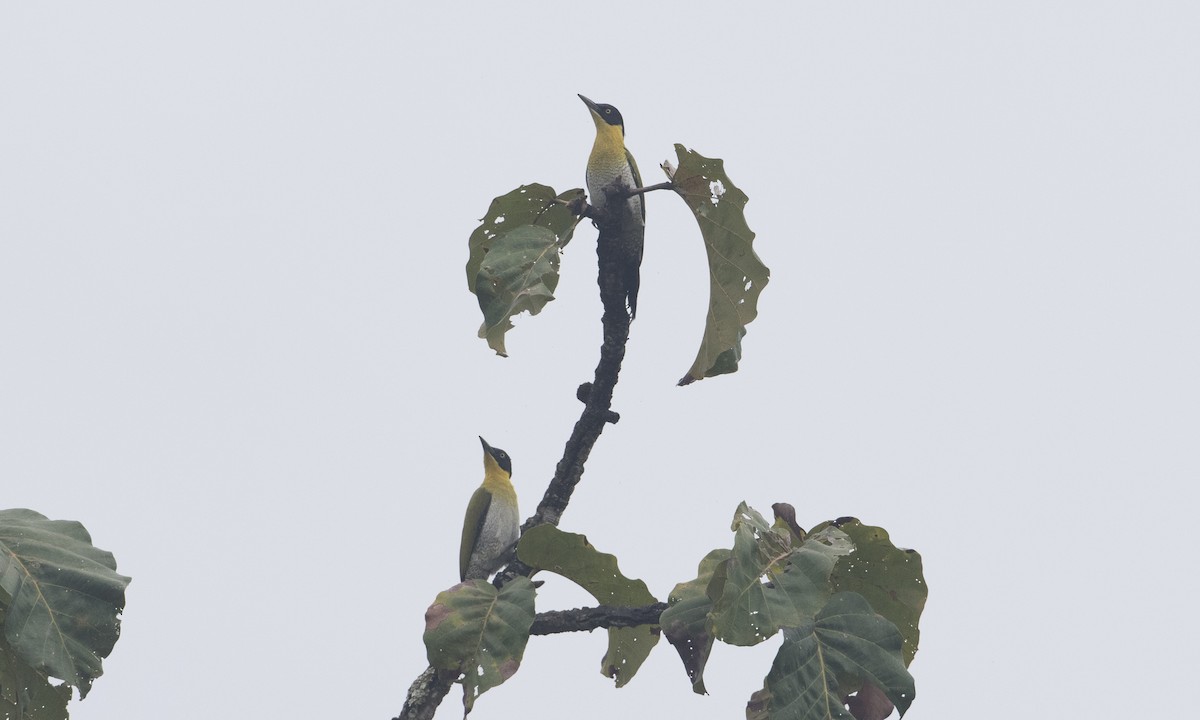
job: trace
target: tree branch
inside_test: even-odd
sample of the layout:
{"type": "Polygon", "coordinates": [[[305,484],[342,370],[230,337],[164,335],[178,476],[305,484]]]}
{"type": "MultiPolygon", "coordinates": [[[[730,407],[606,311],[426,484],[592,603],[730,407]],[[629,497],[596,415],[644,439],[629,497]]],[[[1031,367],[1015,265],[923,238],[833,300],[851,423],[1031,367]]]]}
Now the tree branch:
{"type": "MultiPolygon", "coordinates": [[[[613,392],[617,382],[629,334],[630,318],[625,306],[625,292],[619,259],[610,256],[605,250],[626,239],[624,234],[632,231],[627,217],[585,204],[573,209],[580,215],[592,218],[598,228],[598,283],[604,311],[602,316],[603,336],[599,360],[592,382],[582,384],[576,394],[586,404],[565,446],[563,455],[536,511],[522,526],[522,533],[538,525],[546,523],[557,525],[584,470],[584,464],[607,422],[615,423],[620,417],[610,409],[613,392]]],[[[400,715],[393,720],[430,720],[457,677],[428,667],[414,682],[410,688],[400,715]]],[[[534,570],[518,560],[514,560],[495,577],[494,583],[498,588],[517,576],[531,576],[534,570]]],[[[607,608],[608,619],[593,617],[592,622],[623,623],[619,611],[636,609],[607,608]]],[[[656,621],[660,607],[652,620],[632,623],[639,626],[656,621]]],[[[592,627],[625,627],[621,624],[609,625],[597,624],[592,627]]],[[[548,632],[565,632],[569,629],[548,632]]]]}
{"type": "MultiPolygon", "coordinates": [[[[586,404],[591,394],[593,386],[591,382],[584,382],[577,389],[576,395],[577,399],[586,404]]],[[[614,424],[618,423],[620,419],[619,413],[609,410],[605,416],[606,422],[614,424]]]]}
{"type": "Polygon", "coordinates": [[[410,686],[401,714],[397,716],[392,720],[432,720],[439,705],[449,691],[456,678],[451,673],[441,672],[432,667],[428,667],[410,686]]]}
{"type": "Polygon", "coordinates": [[[657,624],[662,613],[667,607],[667,603],[657,603],[652,605],[639,607],[619,607],[607,606],[591,607],[560,611],[548,611],[537,614],[530,631],[530,635],[547,635],[567,632],[590,631],[599,628],[609,628],[632,627],[657,624]]]}
{"type": "MultiPolygon", "coordinates": [[[[630,318],[626,309],[621,265],[606,255],[605,249],[620,241],[619,235],[629,231],[628,224],[618,213],[603,212],[594,216],[599,232],[597,246],[599,291],[604,310],[602,318],[603,336],[599,360],[585,400],[585,406],[565,446],[563,455],[536,511],[522,526],[523,532],[543,523],[558,524],[576,486],[582,477],[585,462],[607,422],[615,422],[616,414],[611,411],[611,400],[621,367],[629,334],[630,318]]],[[[580,398],[585,389],[581,386],[579,392],[580,398]]]]}

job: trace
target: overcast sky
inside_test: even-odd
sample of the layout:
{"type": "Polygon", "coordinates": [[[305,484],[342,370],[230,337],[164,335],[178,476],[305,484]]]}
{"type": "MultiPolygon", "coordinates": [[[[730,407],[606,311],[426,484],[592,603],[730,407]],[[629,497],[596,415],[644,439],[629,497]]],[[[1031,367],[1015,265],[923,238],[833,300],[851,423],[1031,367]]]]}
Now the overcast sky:
{"type": "MultiPolygon", "coordinates": [[[[750,3],[433,4],[241,2],[3,2],[0,15],[0,504],[82,521],[132,578],[120,641],[75,720],[175,718],[391,718],[424,663],[423,609],[454,581],[462,510],[482,474],[478,434],[511,453],[524,516],[533,511],[580,409],[573,390],[593,373],[600,339],[593,229],[583,225],[565,254],[559,296],[538,318],[519,317],[502,360],[474,335],[481,317],[463,276],[467,238],[493,197],[533,180],[561,190],[581,186],[594,127],[576,92],[618,106],[648,183],[676,141],[725,161],[728,174],[746,193],[758,253],[772,271],[737,374],[676,388],[699,342],[708,297],[702,243],[685,205],[665,192],[650,196],[640,307],[614,403],[623,420],[603,433],[564,521],[664,598],[711,548],[732,544],[728,527],[737,503],[793,502],[803,525],[852,514],[922,553],[930,592],[915,664],[914,718],[1179,716],[1196,664],[1192,529],[1200,477],[1200,7],[1191,2],[797,3],[746,10],[750,3]]],[[[737,717],[767,671],[779,639],[750,650],[718,645],[706,672],[710,697],[694,696],[675,651],[663,641],[631,684],[618,692],[599,673],[604,634],[533,638],[519,674],[479,700],[473,718],[737,717]]],[[[538,596],[543,611],[593,603],[552,576],[538,596]]],[[[457,691],[438,716],[461,713],[457,691]]]]}

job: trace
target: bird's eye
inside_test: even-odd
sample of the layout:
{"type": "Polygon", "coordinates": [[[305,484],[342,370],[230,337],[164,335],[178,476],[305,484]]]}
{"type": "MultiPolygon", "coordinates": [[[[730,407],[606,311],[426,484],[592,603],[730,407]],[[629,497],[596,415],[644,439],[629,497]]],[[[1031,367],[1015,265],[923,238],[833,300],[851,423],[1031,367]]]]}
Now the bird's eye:
{"type": "Polygon", "coordinates": [[[612,110],[610,109],[606,109],[605,112],[607,114],[611,114],[612,112],[612,110]]]}

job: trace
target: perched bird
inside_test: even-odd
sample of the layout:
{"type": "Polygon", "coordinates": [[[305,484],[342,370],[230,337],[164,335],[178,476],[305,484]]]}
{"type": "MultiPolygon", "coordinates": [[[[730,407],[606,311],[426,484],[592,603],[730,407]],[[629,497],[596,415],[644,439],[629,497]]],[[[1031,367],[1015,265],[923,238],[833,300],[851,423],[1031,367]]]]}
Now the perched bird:
{"type": "Polygon", "coordinates": [[[636,317],[637,301],[644,242],[645,208],[643,195],[623,196],[627,191],[643,187],[635,160],[624,144],[625,129],[621,113],[612,105],[596,103],[584,96],[578,95],[589,109],[596,128],[596,138],[586,167],[586,181],[591,205],[607,212],[608,221],[598,224],[600,231],[598,246],[602,268],[607,261],[615,267],[621,279],[630,317],[636,317]]]}
{"type": "Polygon", "coordinates": [[[790,533],[796,543],[803,543],[807,536],[807,532],[802,528],[798,524],[795,517],[795,509],[791,504],[779,502],[772,505],[772,509],[774,513],[774,528],[786,528],[790,533]]]}
{"type": "Polygon", "coordinates": [[[502,565],[506,555],[519,539],[519,517],[516,493],[510,480],[512,471],[511,459],[505,451],[491,446],[480,436],[484,454],[485,477],[480,487],[475,490],[468,504],[463,527],[460,554],[460,579],[486,579],[502,565]]]}

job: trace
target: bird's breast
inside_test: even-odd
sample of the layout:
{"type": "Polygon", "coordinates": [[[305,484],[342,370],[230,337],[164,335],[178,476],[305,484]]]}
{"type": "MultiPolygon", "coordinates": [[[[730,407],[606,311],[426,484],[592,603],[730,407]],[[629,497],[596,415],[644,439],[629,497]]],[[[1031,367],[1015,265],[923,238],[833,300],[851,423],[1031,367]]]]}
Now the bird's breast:
{"type": "Polygon", "coordinates": [[[514,544],[518,539],[520,522],[519,511],[514,499],[493,497],[493,501],[489,506],[480,538],[482,543],[490,553],[499,552],[514,544]]]}
{"type": "MultiPolygon", "coordinates": [[[[608,202],[608,194],[605,189],[617,187],[632,189],[638,187],[631,169],[622,152],[619,160],[591,162],[587,165],[586,180],[591,204],[599,208],[605,207],[608,202]]],[[[642,214],[641,208],[642,196],[638,195],[627,199],[633,216],[641,218],[642,214]]]]}

